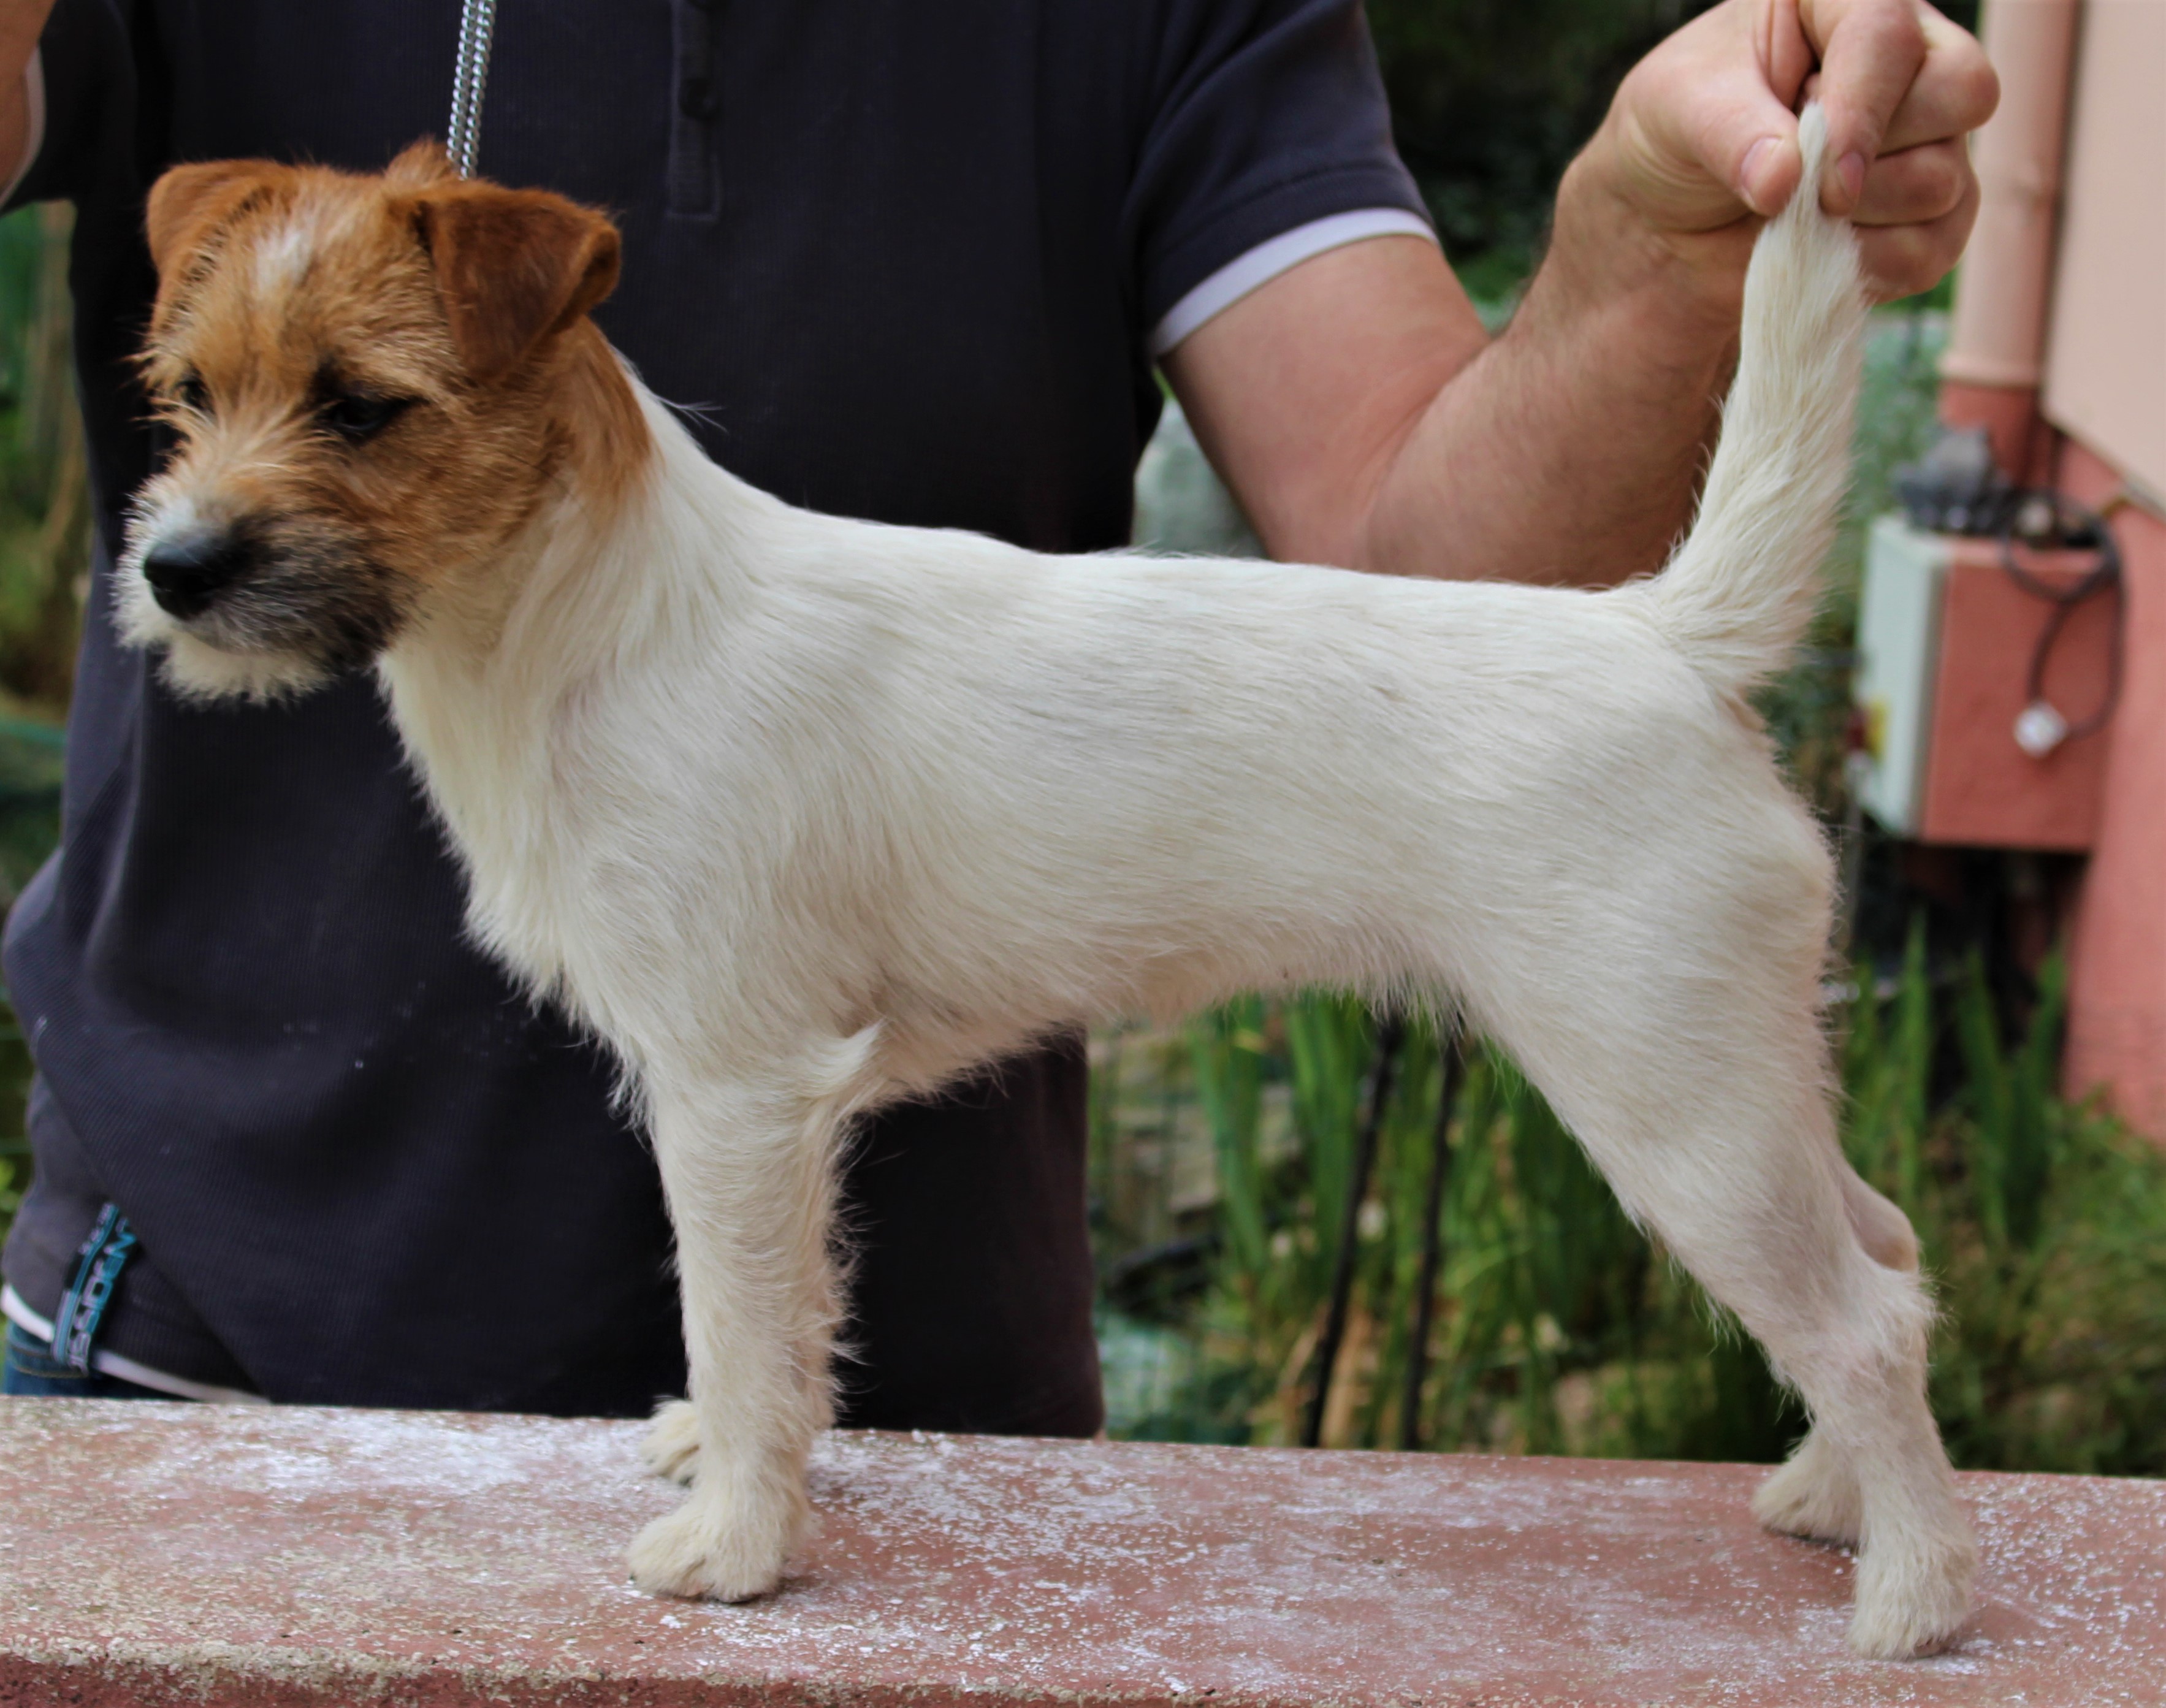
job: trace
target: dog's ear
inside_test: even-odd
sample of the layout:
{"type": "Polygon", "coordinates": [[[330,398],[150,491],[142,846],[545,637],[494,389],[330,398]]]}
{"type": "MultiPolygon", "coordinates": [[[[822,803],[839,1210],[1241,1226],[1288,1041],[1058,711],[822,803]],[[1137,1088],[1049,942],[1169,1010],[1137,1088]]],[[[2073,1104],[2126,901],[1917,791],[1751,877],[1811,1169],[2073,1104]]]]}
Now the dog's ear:
{"type": "Polygon", "coordinates": [[[389,186],[400,190],[424,189],[456,179],[445,147],[434,139],[425,137],[405,147],[386,167],[385,177],[389,186]]]}
{"type": "Polygon", "coordinates": [[[145,205],[145,228],[149,251],[162,282],[171,279],[179,260],[202,249],[217,229],[232,218],[284,169],[273,161],[251,159],[222,161],[177,166],[164,172],[152,187],[145,205]]]}
{"type": "Polygon", "coordinates": [[[506,377],[544,343],[576,322],[613,289],[619,267],[620,241],[616,229],[605,216],[553,193],[453,181],[417,198],[416,229],[434,267],[454,342],[471,375],[486,384],[506,377]]]}

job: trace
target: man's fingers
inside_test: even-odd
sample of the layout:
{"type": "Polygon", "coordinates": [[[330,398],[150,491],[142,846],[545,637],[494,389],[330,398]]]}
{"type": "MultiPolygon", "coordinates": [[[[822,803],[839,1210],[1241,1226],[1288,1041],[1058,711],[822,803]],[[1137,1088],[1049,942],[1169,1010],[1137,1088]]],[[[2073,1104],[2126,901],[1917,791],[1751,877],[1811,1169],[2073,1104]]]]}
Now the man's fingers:
{"type": "Polygon", "coordinates": [[[1999,79],[1979,44],[1968,33],[1933,11],[1920,19],[1928,42],[1926,63],[1890,119],[1881,144],[1884,154],[1961,137],[1983,125],[1996,109],[2000,92],[1999,79]]]}
{"type": "Polygon", "coordinates": [[[1697,233],[1719,229],[1748,214],[1772,214],[1787,201],[1800,177],[1794,102],[1797,87],[1811,67],[1812,47],[1797,21],[1795,0],[1725,0],[1667,38],[1624,77],[1593,151],[1616,169],[1614,188],[1658,231],[1697,233]]]}
{"type": "MultiPolygon", "coordinates": [[[[1795,113],[1799,84],[1811,73],[1815,50],[1802,25],[1796,0],[1771,0],[1758,22],[1761,33],[1748,60],[1741,54],[1723,70],[1735,78],[1720,125],[1698,138],[1700,156],[1712,176],[1737,196],[1756,214],[1770,218],[1784,206],[1802,177],[1802,161],[1797,142],[1795,113]]],[[[1741,19],[1750,15],[1739,8],[1741,19]]]]}
{"type": "MultiPolygon", "coordinates": [[[[1627,76],[1588,160],[1600,162],[1591,169],[1655,231],[1680,237],[1722,230],[1746,213],[1770,217],[1786,204],[1802,177],[1794,113],[1801,95],[1818,99],[1828,115],[1831,167],[1819,188],[1823,207],[1879,231],[1939,225],[1975,193],[1963,138],[1990,113],[1997,86],[1976,42],[1920,0],[1724,0],[1671,36],[1627,76]]],[[[1930,235],[1889,245],[1889,272],[1906,280],[1939,258],[1938,240],[1930,235]]]]}
{"type": "Polygon", "coordinates": [[[1818,96],[1827,114],[1830,155],[1835,167],[1822,181],[1822,205],[1831,214],[1848,214],[1857,204],[1870,164],[1881,150],[1894,117],[1926,61],[1927,40],[1915,0],[1822,0],[1800,15],[1821,46],[1818,96]]]}
{"type": "Polygon", "coordinates": [[[1943,141],[1882,156],[1871,167],[1852,218],[1861,226],[1888,226],[1935,221],[1957,208],[1971,185],[1971,175],[1962,143],[1943,141]]]}
{"type": "Polygon", "coordinates": [[[1939,281],[1954,265],[1967,242],[1978,211],[1978,193],[1975,180],[1969,180],[1957,206],[1932,221],[1858,229],[1862,266],[1876,298],[1888,301],[1926,290],[1939,281]]]}
{"type": "Polygon", "coordinates": [[[1769,218],[1786,204],[1803,174],[1795,117],[1771,100],[1744,103],[1700,140],[1701,154],[1712,177],[1726,186],[1754,213],[1769,218]]]}

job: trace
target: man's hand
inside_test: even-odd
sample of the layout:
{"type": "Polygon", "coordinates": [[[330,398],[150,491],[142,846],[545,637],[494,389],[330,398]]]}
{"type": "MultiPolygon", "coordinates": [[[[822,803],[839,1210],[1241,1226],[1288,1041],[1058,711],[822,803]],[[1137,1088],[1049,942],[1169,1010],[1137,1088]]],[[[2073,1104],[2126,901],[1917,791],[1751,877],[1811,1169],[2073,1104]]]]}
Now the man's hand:
{"type": "Polygon", "coordinates": [[[1833,172],[1823,188],[1823,206],[1857,222],[1868,275],[1891,298],[1927,288],[1952,266],[1968,236],[1978,197],[1963,137],[1989,117],[1998,99],[1998,82],[1978,43],[1920,0],[1729,0],[1672,35],[1625,78],[1603,126],[1574,169],[1578,193],[1611,194],[1720,288],[1738,278],[1757,216],[1778,211],[1799,182],[1795,109],[1805,95],[1820,100],[1828,115],[1833,172]]]}
{"type": "Polygon", "coordinates": [[[29,140],[29,119],[23,74],[40,39],[55,0],[0,0],[0,188],[12,182],[21,167],[29,140]]]}
{"type": "Polygon", "coordinates": [[[1761,218],[1783,205],[1801,176],[1794,108],[1809,93],[1827,107],[1836,169],[1823,202],[1859,222],[1868,270],[1886,295],[1906,294],[1936,281],[1960,254],[1978,204],[1963,134],[1990,114],[1998,83],[1976,42],[1918,0],[1728,0],[1664,42],[1628,76],[1600,132],[1566,174],[1548,256],[1507,334],[1490,344],[1435,249],[1414,239],[1376,239],[1313,257],[1232,305],[1170,352],[1164,365],[1205,447],[1276,557],[1429,576],[1606,583],[1655,568],[1687,521],[1731,355],[1746,266],[1761,218]]]}

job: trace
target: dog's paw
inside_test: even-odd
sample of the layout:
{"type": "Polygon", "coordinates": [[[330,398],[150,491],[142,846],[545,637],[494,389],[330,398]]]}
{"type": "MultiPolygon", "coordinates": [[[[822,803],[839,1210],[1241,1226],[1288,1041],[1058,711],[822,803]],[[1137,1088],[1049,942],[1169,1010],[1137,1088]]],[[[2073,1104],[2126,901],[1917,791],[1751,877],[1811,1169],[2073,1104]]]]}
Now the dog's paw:
{"type": "Polygon", "coordinates": [[[777,1589],[790,1552],[804,1525],[800,1516],[785,1508],[768,1514],[733,1510],[697,1489],[676,1510],[649,1524],[631,1543],[626,1559],[635,1586],[651,1594],[736,1602],[758,1598],[777,1589]]]}
{"type": "Polygon", "coordinates": [[[1957,1633],[1968,1615],[1976,1548],[1967,1527],[1958,1525],[1947,1533],[1899,1546],[1869,1546],[1859,1559],[1854,1615],[1847,1636],[1852,1649],[1868,1658],[1894,1660],[1932,1653],[1946,1647],[1957,1633]]]}
{"type": "Polygon", "coordinates": [[[651,1472],[684,1484],[690,1484],[697,1470],[699,1450],[696,1414],[689,1400],[672,1400],[659,1407],[641,1446],[641,1457],[651,1472]]]}
{"type": "Polygon", "coordinates": [[[1862,1497],[1857,1478],[1841,1455],[1815,1432],[1809,1434],[1793,1457],[1770,1475],[1757,1492],[1751,1504],[1754,1517],[1763,1526],[1773,1531],[1845,1545],[1856,1545],[1862,1531],[1862,1497]]]}

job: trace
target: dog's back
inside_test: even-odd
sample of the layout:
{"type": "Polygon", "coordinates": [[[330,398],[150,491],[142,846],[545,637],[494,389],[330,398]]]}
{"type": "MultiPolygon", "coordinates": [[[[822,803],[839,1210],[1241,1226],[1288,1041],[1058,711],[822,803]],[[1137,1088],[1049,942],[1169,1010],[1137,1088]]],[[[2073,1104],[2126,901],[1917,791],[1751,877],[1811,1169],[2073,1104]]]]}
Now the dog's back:
{"type": "MultiPolygon", "coordinates": [[[[773,513],[768,524],[792,554],[789,585],[823,616],[772,622],[726,662],[708,658],[714,699],[765,709],[790,703],[794,679],[847,674],[853,698],[844,718],[821,706],[820,780],[794,773],[756,817],[832,818],[835,833],[795,844],[795,891],[820,850],[835,859],[816,882],[852,900],[847,941],[800,943],[795,955],[846,954],[854,979],[886,983],[896,1046],[915,1032],[921,992],[943,1036],[967,991],[966,1052],[1111,1005],[1176,1013],[1230,988],[1306,981],[1466,1002],[1492,1022],[1529,966],[1523,933],[1593,946],[1607,904],[1603,881],[1673,886],[1681,902],[1665,945],[1677,962],[1713,969],[1754,923],[1779,958],[1816,957],[1825,928],[1830,874],[1815,831],[1780,784],[1735,696],[1784,663],[1809,616],[1846,484],[1863,315],[1854,239],[1817,205],[1824,121],[1813,108],[1803,123],[1804,184],[1759,241],[1748,278],[1738,374],[1696,524],[1660,577],[1607,593],[1393,579],[1299,567],[1129,558],[1049,558],[969,537],[773,513]],[[876,843],[858,828],[872,801],[885,831],[876,843]],[[1701,829],[1709,814],[1739,829],[1736,838],[1701,829]]],[[[749,804],[777,780],[765,767],[716,776],[712,791],[749,804]]],[[[731,769],[727,738],[710,735],[682,765],[731,769]]],[[[929,1040],[906,1076],[954,1066],[929,1040]]]]}

